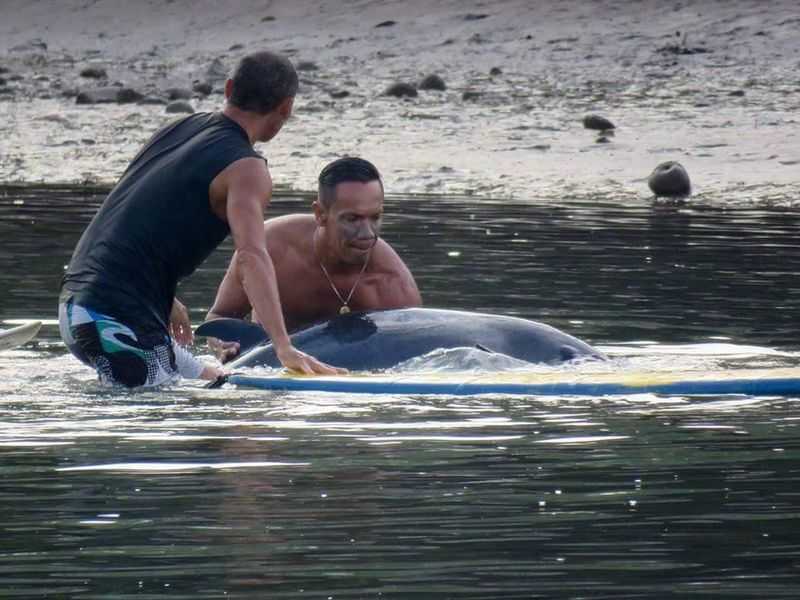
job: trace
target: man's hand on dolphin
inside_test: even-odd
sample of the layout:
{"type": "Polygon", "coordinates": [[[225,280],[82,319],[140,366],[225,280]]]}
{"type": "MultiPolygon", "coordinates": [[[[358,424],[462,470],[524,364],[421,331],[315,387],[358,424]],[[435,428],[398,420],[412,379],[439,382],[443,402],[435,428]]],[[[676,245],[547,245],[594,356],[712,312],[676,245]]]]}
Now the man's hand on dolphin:
{"type": "Polygon", "coordinates": [[[225,341],[217,338],[209,337],[208,340],[208,344],[209,348],[220,362],[224,364],[239,355],[240,349],[240,343],[235,341],[225,341]]]}
{"type": "Polygon", "coordinates": [[[346,374],[348,370],[332,366],[322,362],[290,345],[279,349],[276,348],[276,354],[283,366],[289,370],[309,375],[329,375],[346,374]]]}

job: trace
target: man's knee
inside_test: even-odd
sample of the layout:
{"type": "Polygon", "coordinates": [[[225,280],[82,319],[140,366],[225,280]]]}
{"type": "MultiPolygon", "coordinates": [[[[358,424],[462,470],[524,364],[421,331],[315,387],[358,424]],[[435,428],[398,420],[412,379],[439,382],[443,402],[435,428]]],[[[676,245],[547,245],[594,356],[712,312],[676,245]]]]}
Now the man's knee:
{"type": "Polygon", "coordinates": [[[95,359],[95,367],[100,377],[108,383],[117,384],[129,388],[141,387],[148,383],[148,367],[145,361],[135,353],[126,351],[119,351],[111,354],[101,355],[95,359]]]}

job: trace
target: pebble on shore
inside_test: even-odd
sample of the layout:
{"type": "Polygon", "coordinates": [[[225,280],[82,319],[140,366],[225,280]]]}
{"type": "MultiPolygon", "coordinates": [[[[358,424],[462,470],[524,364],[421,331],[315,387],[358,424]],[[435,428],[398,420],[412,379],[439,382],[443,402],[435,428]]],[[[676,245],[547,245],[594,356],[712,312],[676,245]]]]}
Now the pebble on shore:
{"type": "Polygon", "coordinates": [[[396,82],[388,87],[384,92],[383,95],[387,96],[391,96],[399,98],[406,97],[417,97],[418,93],[416,87],[412,84],[401,82],[396,82]]]}
{"type": "Polygon", "coordinates": [[[615,129],[615,125],[608,119],[602,116],[594,114],[584,116],[583,121],[583,126],[587,129],[602,131],[612,130],[615,129]]]}
{"type": "Polygon", "coordinates": [[[423,78],[419,85],[419,89],[424,90],[446,91],[446,85],[443,79],[439,75],[435,74],[430,74],[423,78]]]}

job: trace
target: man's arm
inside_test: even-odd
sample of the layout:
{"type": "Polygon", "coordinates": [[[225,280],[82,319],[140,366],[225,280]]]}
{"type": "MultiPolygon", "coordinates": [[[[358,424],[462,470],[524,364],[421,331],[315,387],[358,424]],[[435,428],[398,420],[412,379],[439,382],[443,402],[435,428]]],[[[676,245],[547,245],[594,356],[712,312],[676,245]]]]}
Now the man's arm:
{"type": "MultiPolygon", "coordinates": [[[[241,283],[237,266],[238,262],[235,251],[225,275],[218,289],[214,304],[205,317],[207,321],[218,318],[244,318],[251,310],[250,302],[241,283]]],[[[224,364],[239,355],[240,345],[237,341],[226,341],[211,337],[207,341],[209,347],[216,357],[224,364]]]]}
{"type": "Polygon", "coordinates": [[[218,318],[237,318],[241,319],[247,316],[252,308],[246,293],[242,285],[238,269],[237,251],[234,254],[224,277],[218,288],[216,297],[213,305],[206,316],[206,320],[218,318]]]}
{"type": "Polygon", "coordinates": [[[233,266],[239,282],[259,320],[269,335],[279,360],[287,368],[305,373],[331,374],[343,371],[323,363],[293,347],[287,333],[281,308],[274,266],[267,250],[263,224],[263,210],[271,197],[272,185],[266,165],[261,159],[246,158],[235,162],[225,170],[227,193],[226,214],[236,249],[233,266]]]}

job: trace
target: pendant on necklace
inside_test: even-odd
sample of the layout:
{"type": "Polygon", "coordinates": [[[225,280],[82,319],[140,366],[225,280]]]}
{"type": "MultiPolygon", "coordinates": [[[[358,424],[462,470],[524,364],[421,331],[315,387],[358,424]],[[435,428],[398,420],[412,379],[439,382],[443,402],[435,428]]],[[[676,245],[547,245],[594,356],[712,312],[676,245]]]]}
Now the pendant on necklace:
{"type": "Polygon", "coordinates": [[[350,313],[351,311],[347,304],[344,304],[339,310],[339,315],[344,315],[350,313]]]}

